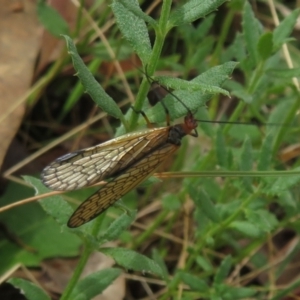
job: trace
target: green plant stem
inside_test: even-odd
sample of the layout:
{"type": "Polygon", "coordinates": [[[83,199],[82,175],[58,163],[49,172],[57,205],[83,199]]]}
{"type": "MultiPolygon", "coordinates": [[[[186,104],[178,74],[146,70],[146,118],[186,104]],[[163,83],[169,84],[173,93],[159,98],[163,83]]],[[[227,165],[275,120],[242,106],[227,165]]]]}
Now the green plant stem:
{"type": "Polygon", "coordinates": [[[220,35],[218,36],[217,45],[216,45],[214,53],[212,55],[210,62],[210,66],[214,66],[218,64],[219,64],[221,56],[221,52],[223,49],[224,44],[228,35],[229,35],[230,25],[231,27],[232,22],[235,12],[233,9],[230,9],[228,13],[227,13],[221,29],[220,35]]]}
{"type": "Polygon", "coordinates": [[[76,267],[72,277],[67,286],[63,294],[60,299],[63,300],[71,299],[70,298],[70,297],[74,288],[76,285],[85,266],[93,250],[93,248],[86,243],[84,250],[82,254],[76,267]]]}
{"type": "MultiPolygon", "coordinates": [[[[201,237],[201,241],[198,245],[197,243],[196,246],[193,250],[193,254],[192,254],[188,257],[187,262],[185,266],[185,270],[189,270],[194,263],[197,257],[202,251],[206,244],[206,241],[210,238],[215,236],[225,230],[227,229],[231,222],[232,222],[243,212],[244,208],[248,206],[251,201],[256,197],[259,192],[260,188],[258,188],[256,192],[250,195],[247,200],[243,202],[241,206],[230,216],[225,220],[219,224],[212,226],[212,228],[206,232],[205,236],[201,237]]],[[[176,277],[174,277],[172,281],[170,283],[168,292],[160,298],[161,300],[168,299],[174,294],[177,287],[180,282],[180,278],[176,277]]]]}
{"type": "MultiPolygon", "coordinates": [[[[164,44],[165,37],[169,29],[167,23],[169,17],[172,1],[170,0],[164,0],[162,7],[161,16],[157,28],[155,28],[156,33],[156,37],[151,55],[149,61],[147,65],[147,75],[151,77],[154,73],[157,66],[158,61],[161,54],[162,48],[164,44]]],[[[148,79],[144,77],[137,95],[134,107],[136,111],[140,111],[146,98],[149,88],[149,84],[148,79]]],[[[134,130],[138,120],[139,115],[132,111],[130,118],[129,125],[129,131],[134,130]]]]}
{"type": "MultiPolygon", "coordinates": [[[[91,254],[95,249],[94,243],[93,245],[91,241],[84,239],[84,250],[81,256],[73,274],[63,294],[60,299],[61,300],[65,300],[70,299],[70,297],[76,285],[89,258],[91,254]]],[[[96,239],[100,228],[104,219],[105,214],[101,215],[95,219],[94,224],[91,231],[91,235],[96,239]]]]}
{"type": "MultiPolygon", "coordinates": [[[[263,74],[265,64],[264,62],[260,62],[258,65],[258,66],[254,72],[252,77],[250,80],[249,86],[247,90],[247,92],[249,95],[253,94],[261,77],[263,74]]],[[[242,112],[246,105],[246,103],[242,101],[241,100],[235,110],[231,116],[229,120],[229,122],[235,122],[239,116],[242,112]]],[[[228,125],[224,126],[223,131],[224,134],[228,132],[232,126],[232,124],[226,124],[228,125]]]]}
{"type": "MultiPolygon", "coordinates": [[[[226,39],[235,13],[233,9],[231,9],[227,14],[225,19],[221,30],[220,35],[218,38],[217,44],[215,48],[215,50],[211,58],[210,62],[210,66],[214,66],[218,64],[219,64],[222,50],[226,39]]],[[[211,119],[214,119],[219,106],[219,99],[220,99],[219,95],[214,95],[210,101],[209,112],[211,119]]]]}
{"type": "Polygon", "coordinates": [[[295,176],[299,176],[300,174],[300,173],[299,169],[292,169],[294,170],[279,171],[275,170],[271,171],[219,171],[200,171],[198,172],[194,171],[184,172],[186,171],[180,172],[165,172],[159,173],[159,178],[187,178],[210,177],[270,177],[295,176]]]}
{"type": "Polygon", "coordinates": [[[156,229],[165,219],[166,217],[169,213],[169,211],[165,210],[163,210],[155,219],[153,223],[140,235],[136,238],[133,244],[134,248],[136,248],[144,242],[156,229]]]}

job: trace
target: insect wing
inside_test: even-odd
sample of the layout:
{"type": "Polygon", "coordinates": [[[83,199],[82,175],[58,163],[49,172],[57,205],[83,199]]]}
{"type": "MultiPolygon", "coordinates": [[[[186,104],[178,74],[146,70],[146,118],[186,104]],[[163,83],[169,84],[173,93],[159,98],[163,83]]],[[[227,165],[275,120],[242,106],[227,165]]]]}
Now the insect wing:
{"type": "Polygon", "coordinates": [[[166,143],[161,147],[142,159],[132,166],[125,172],[121,174],[108,183],[102,188],[91,196],[78,207],[69,220],[68,226],[73,228],[80,226],[93,219],[105,210],[112,205],[124,195],[138,185],[154,172],[159,165],[172,153],[179,147],[175,145],[166,143]]]}
{"type": "Polygon", "coordinates": [[[129,165],[133,164],[144,156],[161,142],[165,140],[168,133],[168,127],[163,127],[140,132],[127,134],[96,146],[84,149],[71,153],[65,155],[57,159],[44,169],[42,173],[42,179],[44,184],[48,187],[54,190],[73,190],[88,186],[107,178],[113,177],[115,173],[119,173],[129,165]]]}

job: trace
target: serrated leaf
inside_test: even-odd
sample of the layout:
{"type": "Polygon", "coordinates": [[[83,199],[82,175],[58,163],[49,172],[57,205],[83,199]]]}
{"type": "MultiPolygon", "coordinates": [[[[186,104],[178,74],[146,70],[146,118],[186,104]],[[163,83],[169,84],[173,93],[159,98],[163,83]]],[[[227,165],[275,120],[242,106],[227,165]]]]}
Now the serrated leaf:
{"type": "Polygon", "coordinates": [[[255,210],[246,210],[246,218],[252,223],[256,226],[262,231],[266,233],[268,233],[275,229],[278,224],[278,221],[273,214],[272,214],[266,210],[262,209],[254,211],[255,210]]]}
{"type": "Polygon", "coordinates": [[[122,269],[112,268],[107,268],[109,269],[104,269],[87,276],[83,279],[79,281],[74,289],[71,294],[70,299],[78,300],[83,299],[91,299],[100,294],[118,278],[122,272],[122,269]]]}
{"type": "Polygon", "coordinates": [[[198,209],[204,212],[205,215],[212,221],[216,223],[220,222],[220,218],[217,209],[208,196],[202,189],[194,187],[192,185],[188,187],[188,188],[190,196],[193,200],[198,209]]]}
{"type": "Polygon", "coordinates": [[[272,32],[267,32],[261,36],[258,42],[258,44],[257,49],[260,56],[263,60],[267,60],[272,54],[273,50],[273,36],[272,32]]]}
{"type": "Polygon", "coordinates": [[[220,5],[226,1],[227,0],[202,0],[200,3],[199,0],[190,0],[182,6],[174,11],[171,15],[169,21],[169,28],[173,27],[174,26],[179,26],[188,23],[190,23],[200,18],[203,18],[210,13],[216,10],[220,5]]]}
{"type": "Polygon", "coordinates": [[[131,7],[136,7],[135,11],[140,10],[139,6],[138,1],[134,0],[126,0],[127,2],[126,8],[120,1],[113,1],[111,7],[113,11],[116,18],[117,25],[127,41],[129,42],[131,46],[138,55],[142,61],[145,66],[148,63],[152,52],[152,49],[150,41],[147,27],[144,20],[135,14],[127,8],[130,4],[131,7]]]}
{"type": "Polygon", "coordinates": [[[269,169],[271,162],[272,156],[272,152],[273,140],[274,138],[272,134],[267,134],[263,141],[259,155],[257,169],[260,171],[264,171],[269,170],[269,169]]]}
{"type": "Polygon", "coordinates": [[[97,105],[102,108],[105,112],[114,117],[123,120],[123,116],[121,110],[115,102],[103,89],[95,79],[78,54],[77,50],[73,42],[69,36],[63,35],[66,41],[68,50],[73,62],[74,69],[77,71],[77,75],[81,82],[84,87],[89,94],[97,105]]]}
{"type": "Polygon", "coordinates": [[[229,256],[225,256],[227,257],[223,259],[215,275],[213,285],[216,286],[220,285],[226,278],[228,276],[230,269],[232,265],[232,258],[229,254],[229,256]]]}
{"type": "Polygon", "coordinates": [[[103,241],[110,241],[118,239],[121,233],[132,224],[136,217],[136,211],[132,211],[128,213],[127,212],[123,214],[113,221],[109,226],[104,234],[99,237],[98,236],[98,240],[103,241]]]}
{"type": "Polygon", "coordinates": [[[99,248],[101,252],[111,257],[115,260],[117,264],[127,269],[142,272],[146,272],[155,274],[163,278],[164,273],[158,264],[154,261],[147,257],[136,252],[135,251],[123,248],[99,248]]]}
{"type": "Polygon", "coordinates": [[[19,278],[12,278],[7,281],[17,288],[21,290],[21,294],[25,296],[27,300],[50,300],[51,298],[47,295],[45,291],[40,288],[30,281],[19,278]]]}
{"type": "MultiPolygon", "coordinates": [[[[234,62],[228,62],[221,65],[214,67],[194,78],[191,82],[196,83],[209,84],[215,86],[221,86],[229,77],[238,63],[234,62]]],[[[172,92],[177,97],[193,112],[197,111],[199,108],[203,107],[206,102],[211,99],[211,95],[207,94],[204,95],[198,91],[194,92],[189,92],[181,90],[172,92]]],[[[163,100],[170,113],[171,119],[176,119],[184,116],[187,114],[187,110],[185,106],[181,105],[173,96],[169,94],[163,100]]],[[[158,122],[156,123],[165,122],[166,117],[164,109],[161,104],[162,103],[158,103],[146,112],[147,116],[151,122],[158,122]]]]}
{"type": "Polygon", "coordinates": [[[138,4],[138,2],[125,0],[118,0],[122,5],[137,17],[140,19],[141,19],[150,24],[153,28],[157,27],[158,24],[157,23],[154,19],[142,11],[138,4]]]}
{"type": "Polygon", "coordinates": [[[204,293],[209,291],[210,288],[207,283],[203,280],[199,279],[200,278],[196,276],[183,271],[179,271],[179,276],[183,283],[187,284],[193,291],[196,291],[204,293]]]}
{"type": "Polygon", "coordinates": [[[213,85],[199,82],[189,81],[178,78],[171,77],[167,76],[155,76],[153,80],[157,81],[168,89],[172,89],[185,90],[192,92],[194,91],[198,91],[204,94],[208,93],[212,95],[220,93],[227,96],[230,96],[229,92],[217,86],[213,86],[213,85]]]}
{"type": "Polygon", "coordinates": [[[279,49],[286,41],[286,40],[290,35],[294,27],[300,12],[300,8],[293,10],[290,15],[285,18],[275,29],[273,32],[273,39],[274,49],[275,51],[279,49]]]}
{"type": "Polygon", "coordinates": [[[205,83],[217,86],[222,86],[223,83],[227,80],[228,80],[234,70],[239,63],[237,62],[230,61],[218,66],[213,67],[198,76],[191,81],[193,81],[201,83],[205,83]]]}
{"type": "Polygon", "coordinates": [[[58,12],[58,11],[49,6],[43,1],[38,1],[37,8],[37,14],[39,18],[40,21],[47,30],[48,31],[53,35],[57,37],[58,37],[62,34],[69,34],[69,27],[67,23],[58,12]]]}
{"type": "Polygon", "coordinates": [[[233,221],[230,225],[229,227],[234,229],[242,234],[252,238],[258,238],[261,234],[262,232],[252,223],[244,221],[233,221]]]}
{"type": "MultiPolygon", "coordinates": [[[[60,120],[63,119],[66,115],[66,114],[72,110],[74,106],[79,100],[84,92],[84,88],[80,81],[76,83],[77,84],[73,87],[72,91],[64,103],[62,110],[60,113],[59,118],[56,119],[60,120]]],[[[95,58],[87,66],[93,75],[97,72],[103,60],[102,58],[95,58]]]]}
{"type": "Polygon", "coordinates": [[[243,15],[243,19],[242,23],[243,27],[243,32],[246,45],[249,55],[249,60],[253,66],[258,63],[258,58],[257,47],[260,35],[261,28],[260,24],[257,19],[256,19],[250,4],[247,0],[244,6],[243,15]]]}

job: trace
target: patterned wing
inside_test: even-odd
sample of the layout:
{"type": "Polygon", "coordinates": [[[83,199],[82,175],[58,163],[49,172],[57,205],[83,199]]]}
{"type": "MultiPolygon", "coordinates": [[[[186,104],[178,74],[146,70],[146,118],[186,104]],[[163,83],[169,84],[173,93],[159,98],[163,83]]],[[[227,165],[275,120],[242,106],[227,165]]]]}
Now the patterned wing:
{"type": "Polygon", "coordinates": [[[178,148],[178,146],[167,143],[147,156],[142,159],[132,166],[122,174],[118,176],[108,183],[102,188],[91,196],[80,205],[68,221],[68,226],[73,228],[80,226],[96,217],[112,205],[124,195],[138,185],[155,171],[156,168],[172,153],[178,148]]]}
{"type": "Polygon", "coordinates": [[[111,177],[125,169],[128,165],[133,164],[148,153],[155,146],[166,138],[167,131],[166,128],[159,128],[146,131],[128,134],[99,145],[67,154],[57,159],[44,169],[41,176],[44,184],[48,187],[54,190],[73,190],[88,186],[107,178],[111,177]]]}

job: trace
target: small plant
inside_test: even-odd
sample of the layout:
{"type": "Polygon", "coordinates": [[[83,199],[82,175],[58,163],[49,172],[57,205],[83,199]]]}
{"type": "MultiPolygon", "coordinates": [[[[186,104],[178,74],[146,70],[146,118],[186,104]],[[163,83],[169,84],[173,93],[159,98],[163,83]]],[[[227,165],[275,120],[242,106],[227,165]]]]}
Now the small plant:
{"type": "MultiPolygon", "coordinates": [[[[185,178],[174,187],[168,179],[159,192],[154,192],[152,183],[147,184],[145,194],[148,200],[155,196],[161,203],[161,210],[155,213],[148,225],[137,236],[128,229],[137,217],[137,209],[115,210],[117,215],[113,219],[107,214],[102,214],[91,222],[75,229],[69,229],[66,224],[73,211],[73,207],[57,195],[41,199],[40,203],[43,208],[57,223],[57,234],[76,236],[76,248],[80,237],[83,248],[77,267],[60,299],[89,299],[103,292],[122,272],[121,268],[141,273],[149,282],[153,298],[172,299],[282,299],[300,286],[297,278],[282,288],[278,286],[287,266],[291,264],[299,245],[282,257],[275,247],[276,236],[288,228],[297,234],[300,213],[297,192],[300,175],[297,161],[291,167],[278,158],[278,150],[295,142],[298,129],[292,126],[300,103],[292,78],[300,74],[299,68],[287,69],[281,56],[281,47],[291,40],[290,36],[299,15],[299,9],[292,11],[273,31],[265,29],[257,18],[248,2],[232,1],[226,4],[227,11],[218,36],[213,36],[210,31],[216,21],[216,11],[225,1],[191,0],[173,9],[171,0],[164,0],[157,20],[146,14],[134,0],[114,0],[110,7],[123,38],[126,50],[130,46],[141,62],[143,70],[147,73],[140,85],[132,108],[124,115],[116,101],[109,96],[96,80],[77,52],[82,44],[75,45],[70,36],[64,35],[74,68],[83,88],[104,112],[120,120],[122,125],[116,131],[117,136],[134,130],[145,121],[135,112],[143,110],[151,122],[161,124],[166,119],[164,107],[159,103],[152,107],[148,106],[147,95],[150,86],[147,75],[172,92],[163,99],[172,120],[187,116],[186,106],[200,120],[216,119],[223,104],[230,96],[238,101],[232,112],[221,119],[230,122],[223,125],[202,123],[200,136],[191,146],[184,142],[173,164],[171,173],[161,175],[185,178]],[[79,280],[86,262],[95,250],[113,258],[118,266],[99,271],[79,280]],[[174,53],[165,50],[173,34],[181,41],[171,46],[182,50],[181,57],[174,57],[174,53]],[[241,13],[241,29],[230,38],[230,28],[234,15],[241,13]],[[154,75],[161,66],[178,71],[181,79],[170,76],[154,75]],[[122,247],[107,247],[105,243],[120,239],[123,243],[122,247]],[[246,125],[254,120],[261,124],[274,124],[260,127],[246,125]],[[160,285],[151,282],[151,277],[160,278],[160,285]],[[209,139],[206,151],[202,141],[209,139]],[[153,34],[153,46],[150,41],[149,33],[153,34]],[[265,275],[269,279],[261,279],[259,275],[265,275]],[[143,244],[147,250],[142,255],[143,244]],[[184,105],[178,102],[176,97],[183,101],[184,105]]],[[[9,281],[23,290],[30,299],[50,299],[41,289],[26,281],[14,278],[9,281]]],[[[50,192],[38,179],[26,175],[25,180],[33,186],[39,195],[50,192]]],[[[131,207],[132,203],[125,197],[124,202],[131,207]]],[[[140,289],[136,299],[144,297],[140,289]]],[[[129,197],[138,200],[133,192],[129,197]]]]}

